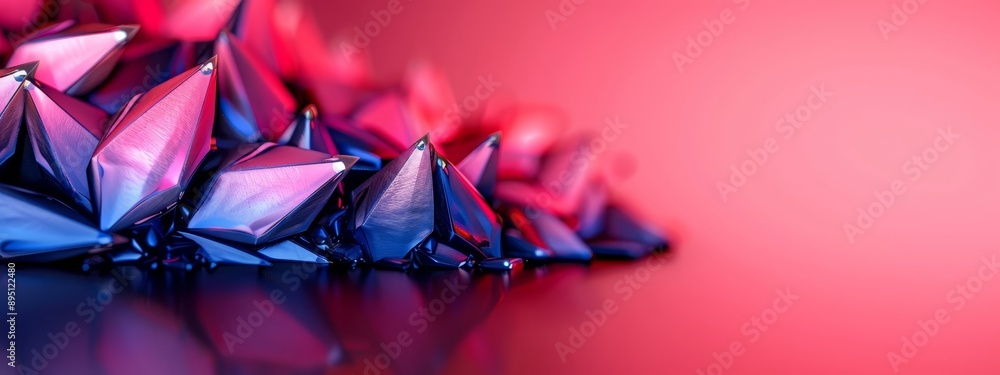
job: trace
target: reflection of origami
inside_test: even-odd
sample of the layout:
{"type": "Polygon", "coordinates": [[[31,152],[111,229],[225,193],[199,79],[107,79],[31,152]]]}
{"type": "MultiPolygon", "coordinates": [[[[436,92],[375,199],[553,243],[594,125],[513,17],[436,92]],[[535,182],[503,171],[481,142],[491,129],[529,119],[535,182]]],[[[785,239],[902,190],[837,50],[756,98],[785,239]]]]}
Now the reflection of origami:
{"type": "Polygon", "coordinates": [[[105,137],[97,147],[91,160],[90,171],[95,210],[98,214],[100,226],[103,230],[117,231],[154,216],[174,206],[192,179],[198,166],[209,151],[211,130],[215,112],[216,72],[216,58],[178,76],[133,99],[109,128],[105,137]]]}
{"type": "Polygon", "coordinates": [[[53,260],[65,258],[81,254],[100,246],[111,244],[112,237],[86,224],[86,219],[68,207],[50,198],[17,188],[0,184],[0,249],[0,255],[5,259],[53,260]]]}
{"type": "Polygon", "coordinates": [[[63,22],[38,31],[29,36],[29,40],[18,45],[7,63],[8,67],[35,61],[42,61],[34,77],[43,83],[63,92],[74,95],[88,92],[110,75],[122,52],[123,47],[137,32],[138,26],[115,26],[96,24],[81,25],[73,27],[71,22],[63,22]]]}
{"type": "Polygon", "coordinates": [[[0,69],[0,172],[7,168],[7,161],[15,154],[19,137],[24,104],[24,87],[36,68],[38,63],[31,63],[7,69],[0,69]]]}
{"type": "Polygon", "coordinates": [[[59,189],[82,209],[91,212],[90,191],[87,176],[87,166],[104,130],[107,115],[99,109],[48,87],[28,83],[26,87],[28,96],[25,114],[25,119],[31,146],[34,152],[32,156],[40,171],[57,184],[59,189]]]}
{"type": "Polygon", "coordinates": [[[193,232],[238,242],[256,245],[303,232],[308,228],[328,200],[341,180],[357,159],[349,156],[331,157],[323,153],[270,143],[242,150],[244,154],[220,170],[209,184],[205,196],[196,208],[188,224],[188,230],[193,232]]]}

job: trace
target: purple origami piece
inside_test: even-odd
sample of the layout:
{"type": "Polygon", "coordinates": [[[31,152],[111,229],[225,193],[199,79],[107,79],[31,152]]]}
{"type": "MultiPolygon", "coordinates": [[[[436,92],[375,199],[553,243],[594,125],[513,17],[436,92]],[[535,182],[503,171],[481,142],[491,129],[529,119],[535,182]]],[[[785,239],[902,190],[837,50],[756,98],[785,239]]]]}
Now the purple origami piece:
{"type": "Polygon", "coordinates": [[[491,135],[480,145],[465,157],[457,166],[459,170],[476,188],[483,196],[487,201],[491,201],[496,187],[501,138],[501,134],[498,132],[491,135]]]}
{"type": "Polygon", "coordinates": [[[282,81],[228,32],[222,32],[214,45],[220,64],[220,109],[223,116],[222,135],[245,142],[253,142],[263,139],[267,141],[275,141],[280,138],[293,119],[296,109],[296,101],[282,81]]]}
{"type": "Polygon", "coordinates": [[[470,268],[475,265],[475,257],[453,248],[445,244],[439,243],[434,237],[430,237],[410,253],[411,258],[418,268],[433,269],[447,269],[470,268]]]}
{"type": "Polygon", "coordinates": [[[354,210],[349,227],[354,231],[355,239],[360,243],[366,259],[371,262],[376,262],[385,258],[402,258],[431,234],[434,228],[434,197],[433,168],[434,152],[433,147],[428,141],[428,137],[424,136],[354,191],[353,196],[354,210]]]}
{"type": "Polygon", "coordinates": [[[7,65],[9,67],[35,61],[42,61],[35,75],[36,79],[58,90],[71,95],[83,94],[94,88],[110,75],[122,52],[123,47],[136,33],[138,26],[131,25],[115,26],[99,24],[91,24],[69,27],[71,23],[64,22],[39,31],[30,36],[28,40],[16,46],[7,65]]]}
{"type": "MultiPolygon", "coordinates": [[[[312,105],[308,105],[287,128],[278,141],[279,144],[293,146],[305,149],[313,149],[313,134],[317,127],[318,113],[316,106],[312,105]]],[[[327,153],[336,154],[335,149],[327,153]]]]}
{"type": "Polygon", "coordinates": [[[443,157],[438,157],[435,166],[435,233],[439,241],[465,253],[475,255],[477,259],[496,258],[502,256],[500,244],[501,230],[498,216],[492,208],[476,190],[472,183],[466,179],[458,169],[443,157]]]}
{"type": "Polygon", "coordinates": [[[57,185],[57,189],[64,195],[72,199],[75,204],[86,211],[92,210],[87,172],[88,163],[103,134],[108,116],[100,109],[48,87],[29,82],[25,86],[28,94],[25,109],[25,122],[27,126],[28,137],[33,151],[33,159],[41,172],[57,185]]]}
{"type": "Polygon", "coordinates": [[[303,232],[309,227],[357,158],[349,156],[331,157],[324,153],[270,143],[266,143],[252,148],[221,169],[209,184],[204,197],[196,208],[188,224],[188,231],[232,241],[256,245],[303,232]]]}
{"type": "Polygon", "coordinates": [[[365,170],[376,171],[382,167],[382,159],[394,159],[399,156],[401,151],[378,135],[364,131],[350,120],[337,116],[323,116],[323,126],[318,128],[317,132],[313,133],[314,140],[312,144],[313,149],[330,153],[353,155],[361,158],[358,165],[355,169],[364,168],[365,170]]]}
{"type": "Polygon", "coordinates": [[[117,231],[147,220],[174,206],[192,180],[198,166],[208,153],[211,146],[211,131],[215,113],[216,87],[216,58],[171,79],[129,102],[112,125],[96,149],[90,164],[90,178],[94,205],[102,230],[117,231]]]}
{"type": "MultiPolygon", "coordinates": [[[[611,198],[612,175],[599,172],[597,160],[580,160],[580,150],[592,137],[570,138],[568,118],[553,107],[477,103],[474,117],[459,107],[444,73],[427,64],[412,65],[401,82],[388,86],[374,80],[368,52],[343,50],[345,36],[325,35],[306,7],[278,0],[176,0],[145,7],[132,0],[102,0],[55,8],[43,27],[11,45],[0,35],[0,91],[0,183],[29,188],[30,192],[0,184],[0,256],[33,261],[83,261],[83,268],[130,263],[190,271],[224,264],[265,267],[278,262],[334,263],[400,270],[449,269],[461,272],[514,272],[533,264],[562,261],[586,262],[596,257],[637,259],[669,247],[666,235],[611,198]],[[209,10],[215,17],[197,17],[209,10]]],[[[34,11],[49,9],[34,0],[34,11]]],[[[0,16],[21,13],[3,8],[0,16]]]]}
{"type": "Polygon", "coordinates": [[[6,69],[0,69],[0,170],[4,169],[9,159],[15,154],[20,130],[24,106],[24,87],[35,70],[37,63],[31,63],[6,69]]]}

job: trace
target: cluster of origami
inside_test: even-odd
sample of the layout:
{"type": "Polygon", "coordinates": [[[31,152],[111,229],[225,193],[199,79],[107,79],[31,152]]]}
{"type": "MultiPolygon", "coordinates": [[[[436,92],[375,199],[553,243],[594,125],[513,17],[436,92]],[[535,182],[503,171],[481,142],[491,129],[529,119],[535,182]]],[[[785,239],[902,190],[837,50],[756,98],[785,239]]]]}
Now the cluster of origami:
{"type": "Polygon", "coordinates": [[[441,74],[427,65],[416,66],[398,86],[378,86],[369,79],[363,57],[337,56],[314,30],[290,36],[268,18],[268,2],[250,1],[212,9],[223,21],[200,22],[197,9],[180,7],[152,15],[95,2],[95,9],[68,12],[15,43],[0,42],[0,136],[0,255],[5,259],[38,262],[78,262],[82,265],[136,263],[157,267],[214,267],[220,264],[266,265],[285,261],[367,265],[397,269],[476,269],[498,272],[520,268],[525,262],[590,261],[593,257],[638,258],[668,246],[665,237],[610,198],[607,176],[577,153],[579,142],[568,141],[561,123],[548,111],[527,107],[494,108],[461,119],[448,114],[455,101],[441,74]]]}

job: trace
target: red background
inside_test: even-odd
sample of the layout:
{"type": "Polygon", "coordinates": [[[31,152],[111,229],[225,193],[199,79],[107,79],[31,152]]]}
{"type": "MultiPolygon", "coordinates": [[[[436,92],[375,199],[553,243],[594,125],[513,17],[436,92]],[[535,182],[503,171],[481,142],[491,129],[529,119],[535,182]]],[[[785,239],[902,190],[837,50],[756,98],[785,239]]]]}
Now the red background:
{"type": "MultiPolygon", "coordinates": [[[[514,290],[469,340],[484,336],[498,343],[503,364],[478,364],[462,351],[450,358],[456,371],[497,366],[508,373],[583,372],[695,373],[706,370],[733,341],[743,341],[746,350],[725,373],[892,373],[888,352],[900,353],[903,336],[910,337],[941,308],[952,317],[907,363],[897,367],[900,373],[997,373],[995,337],[999,331],[1000,286],[989,280],[960,311],[947,299],[950,291],[978,273],[982,257],[996,254],[997,166],[998,35],[997,4],[978,1],[926,1],[886,40],[876,23],[888,21],[902,1],[751,1],[745,10],[731,1],[585,1],[553,31],[545,14],[561,6],[557,0],[485,2],[409,1],[367,48],[379,78],[396,80],[414,58],[432,61],[446,72],[459,98],[472,94],[479,75],[491,75],[503,84],[497,98],[562,107],[574,127],[600,129],[606,116],[617,116],[630,126],[601,157],[626,170],[613,190],[670,231],[678,242],[673,258],[626,302],[613,288],[625,271],[591,271],[514,290]],[[620,302],[620,310],[564,364],[553,347],[608,297],[620,302]],[[760,147],[773,136],[780,148],[724,202],[716,186],[747,158],[746,149],[760,147]],[[907,189],[852,245],[843,224],[857,222],[858,208],[875,202],[874,191],[888,190],[897,178],[907,189]],[[780,287],[802,297],[753,345],[740,327],[771,305],[780,287]],[[811,85],[824,86],[835,95],[786,141],[774,128],[777,121],[807,102],[811,85]],[[681,73],[672,58],[726,8],[736,17],[681,73]],[[934,143],[939,127],[962,135],[914,182],[903,165],[934,143]],[[587,293],[559,294],[570,286],[587,293]]],[[[384,0],[338,4],[315,0],[316,14],[329,33],[346,32],[371,20],[370,11],[386,9],[384,0]]]]}
{"type": "MultiPolygon", "coordinates": [[[[840,374],[844,373],[995,374],[1000,371],[995,342],[1000,329],[1000,283],[981,260],[995,257],[998,172],[994,168],[1000,162],[997,100],[1000,23],[995,22],[1000,4],[971,0],[713,1],[643,1],[573,0],[514,1],[402,0],[403,7],[366,47],[380,82],[397,82],[413,61],[430,61],[447,74],[457,98],[473,95],[482,75],[503,83],[491,100],[561,108],[574,130],[600,130],[608,117],[630,125],[600,156],[619,179],[611,188],[639,211],[668,230],[676,245],[664,266],[652,271],[644,261],[571,268],[510,289],[485,321],[474,329],[445,361],[450,373],[613,373],[840,374]],[[772,137],[779,148],[736,191],[723,198],[717,186],[772,137]],[[878,202],[873,192],[887,191],[896,179],[906,188],[862,234],[849,239],[844,224],[858,224],[858,209],[878,202]],[[823,87],[834,94],[790,138],[775,129],[776,122],[809,102],[812,87],[823,87]],[[618,308],[575,352],[560,358],[558,343],[570,343],[571,327],[581,327],[609,298],[618,308]],[[773,307],[779,289],[800,297],[753,342],[743,327],[773,307]],[[681,72],[674,60],[727,9],[734,15],[681,72]],[[894,367],[888,357],[921,331],[940,309],[949,316],[905,362],[894,367]],[[907,163],[934,145],[942,129],[961,135],[914,180],[907,163]],[[621,283],[648,270],[651,276],[625,301],[621,283]],[[982,288],[958,300],[956,288],[969,282],[982,288]],[[569,14],[552,28],[546,12],[559,12],[561,4],[569,14]],[[725,353],[734,341],[744,349],[730,361],[725,353]],[[894,22],[897,29],[884,35],[878,22],[894,22]]],[[[314,17],[331,41],[373,20],[370,12],[386,10],[388,1],[279,0],[274,20],[288,28],[302,27],[295,14],[314,17]]],[[[5,2],[0,20],[6,26],[34,8],[33,1],[5,2]]]]}

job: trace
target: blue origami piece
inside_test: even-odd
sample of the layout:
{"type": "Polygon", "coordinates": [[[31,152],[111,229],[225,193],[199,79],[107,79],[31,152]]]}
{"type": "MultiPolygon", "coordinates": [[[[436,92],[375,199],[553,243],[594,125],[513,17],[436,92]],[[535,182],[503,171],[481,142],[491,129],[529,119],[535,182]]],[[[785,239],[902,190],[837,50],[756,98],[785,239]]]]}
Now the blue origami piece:
{"type": "Polygon", "coordinates": [[[7,259],[38,261],[53,261],[83,254],[111,244],[114,237],[95,228],[86,219],[69,207],[51,198],[8,185],[0,185],[0,257],[7,259]]]}
{"type": "Polygon", "coordinates": [[[501,230],[498,216],[475,188],[456,167],[442,157],[438,157],[434,168],[435,198],[435,234],[441,242],[466,253],[475,255],[478,259],[497,258],[502,255],[500,246],[501,230]]]}
{"type": "Polygon", "coordinates": [[[481,144],[465,157],[462,161],[457,164],[457,167],[462,173],[471,182],[487,201],[492,201],[496,186],[498,174],[498,167],[500,148],[501,134],[498,132],[491,135],[481,144]]]}
{"type": "Polygon", "coordinates": [[[400,259],[430,235],[434,229],[435,201],[434,192],[433,163],[435,155],[433,147],[428,141],[428,137],[424,136],[355,190],[353,194],[353,212],[350,223],[355,238],[361,246],[366,260],[374,263],[386,258],[400,259]]]}
{"type": "Polygon", "coordinates": [[[0,69],[0,172],[7,168],[11,157],[15,155],[21,127],[25,98],[25,92],[24,88],[28,83],[38,65],[37,61],[7,69],[0,69]]]}

